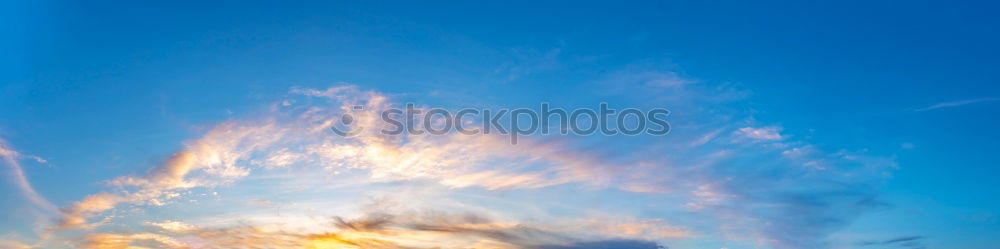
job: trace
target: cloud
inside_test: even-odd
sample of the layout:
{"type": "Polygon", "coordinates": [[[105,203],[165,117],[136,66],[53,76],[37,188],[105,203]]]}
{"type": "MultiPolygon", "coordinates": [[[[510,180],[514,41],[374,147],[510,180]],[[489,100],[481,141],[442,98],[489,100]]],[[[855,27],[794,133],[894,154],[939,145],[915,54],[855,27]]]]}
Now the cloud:
{"type": "Polygon", "coordinates": [[[479,187],[490,189],[536,188],[568,183],[586,181],[592,184],[600,184],[604,174],[598,174],[595,158],[576,152],[563,150],[555,144],[530,142],[517,146],[509,144],[506,137],[489,135],[471,136],[452,134],[441,136],[410,136],[396,137],[384,135],[377,132],[382,125],[377,114],[389,107],[386,96],[372,91],[362,91],[353,86],[338,86],[323,90],[293,88],[292,93],[325,99],[334,104],[332,109],[319,106],[298,107],[294,106],[272,113],[263,121],[232,121],[217,125],[200,138],[187,142],[184,149],[175,153],[161,165],[144,176],[122,176],[107,182],[121,191],[94,194],[64,209],[61,221],[56,229],[90,229],[102,224],[88,224],[88,219],[98,214],[112,209],[120,204],[161,205],[168,199],[179,195],[178,191],[198,187],[215,186],[236,180],[248,175],[254,165],[270,168],[278,168],[305,162],[330,169],[366,170],[373,181],[389,181],[429,179],[454,188],[479,187]],[[367,128],[366,132],[354,137],[342,137],[329,134],[326,130],[346,112],[354,114],[359,125],[367,128]],[[358,105],[365,105],[364,111],[353,109],[358,105]],[[504,165],[493,164],[497,160],[505,161],[504,165]],[[539,170],[529,168],[539,165],[544,167],[539,170]]]}
{"type": "Polygon", "coordinates": [[[78,244],[79,248],[90,249],[115,249],[119,248],[126,249],[136,249],[156,247],[175,248],[175,249],[186,248],[190,248],[183,243],[172,238],[162,235],[150,233],[120,234],[106,233],[100,233],[96,234],[90,234],[85,237],[82,243],[78,244]],[[142,245],[150,244],[148,247],[142,245]]]}
{"type": "Polygon", "coordinates": [[[120,177],[109,182],[110,184],[121,187],[138,187],[134,190],[117,193],[103,192],[89,196],[62,210],[62,219],[54,229],[89,229],[101,224],[87,224],[87,219],[95,214],[110,210],[123,203],[161,205],[164,197],[171,198],[176,196],[171,190],[186,189],[198,186],[216,184],[245,176],[249,172],[240,166],[236,163],[258,148],[274,142],[281,138],[282,132],[269,123],[258,125],[243,125],[231,123],[224,123],[215,127],[200,139],[189,142],[184,150],[176,152],[161,166],[142,177],[120,177]],[[208,179],[194,180],[188,179],[189,174],[198,169],[206,175],[214,177],[212,182],[208,179]]]}
{"type": "Polygon", "coordinates": [[[883,246],[898,247],[916,249],[922,249],[926,248],[923,242],[926,238],[925,236],[906,236],[902,237],[880,241],[863,241],[856,244],[863,247],[872,246],[883,246]]]}
{"type": "Polygon", "coordinates": [[[168,221],[156,222],[147,222],[147,224],[170,232],[185,232],[192,231],[198,229],[194,226],[182,222],[176,221],[172,221],[166,220],[168,221]]]}
{"type": "Polygon", "coordinates": [[[668,248],[652,242],[635,240],[609,240],[605,241],[582,242],[570,245],[554,245],[537,247],[537,249],[663,249],[668,248]]]}
{"type": "Polygon", "coordinates": [[[249,204],[252,205],[264,207],[272,206],[273,204],[273,202],[269,200],[261,199],[253,199],[249,201],[249,204]]]}
{"type": "Polygon", "coordinates": [[[718,129],[709,132],[689,143],[691,147],[695,147],[703,145],[714,139],[724,131],[726,130],[724,129],[718,129]]]}
{"type": "Polygon", "coordinates": [[[690,192],[690,202],[686,205],[695,212],[708,214],[722,220],[719,229],[732,238],[758,242],[773,248],[825,248],[827,235],[849,225],[852,220],[866,212],[883,208],[887,205],[877,200],[878,192],[869,184],[881,181],[887,172],[895,167],[895,163],[885,159],[847,152],[827,153],[814,150],[813,146],[803,145],[800,150],[789,150],[764,144],[749,142],[749,148],[733,149],[690,177],[703,184],[690,192]],[[797,151],[796,156],[789,156],[789,151],[797,151]]]}
{"type": "Polygon", "coordinates": [[[960,106],[978,103],[990,102],[1000,100],[1000,98],[980,98],[976,99],[971,99],[946,102],[939,103],[925,107],[913,110],[916,112],[920,112],[938,109],[943,108],[947,108],[960,106]]]}
{"type": "Polygon", "coordinates": [[[29,249],[33,247],[31,246],[14,240],[2,238],[0,238],[0,248],[15,249],[29,249]]]}
{"type": "Polygon", "coordinates": [[[617,91],[628,92],[639,90],[646,92],[666,93],[681,91],[697,83],[697,81],[684,77],[679,72],[671,70],[663,70],[645,65],[634,65],[621,70],[612,72],[597,82],[604,89],[609,89],[617,91]]]}
{"type": "Polygon", "coordinates": [[[733,127],[733,124],[760,124],[753,111],[745,109],[748,92],[729,85],[681,84],[671,88],[651,89],[646,82],[633,76],[658,69],[646,64],[626,68],[619,72],[611,73],[612,77],[598,81],[596,86],[602,86],[607,82],[614,82],[616,91],[646,105],[667,107],[673,110],[671,124],[673,131],[670,135],[671,143],[651,144],[639,161],[651,163],[657,172],[643,171],[633,179],[644,187],[662,190],[654,193],[680,197],[685,201],[681,204],[697,216],[715,222],[716,230],[708,236],[747,243],[746,247],[789,248],[828,248],[828,234],[844,228],[863,213],[883,208],[887,205],[879,200],[877,186],[886,179],[897,166],[891,158],[870,155],[864,151],[835,150],[831,152],[782,132],[782,126],[760,125],[733,127]],[[732,133],[734,139],[715,139],[720,132],[732,133]]]}
{"type": "Polygon", "coordinates": [[[621,237],[658,241],[672,239],[690,238],[695,237],[692,232],[685,228],[668,225],[662,219],[641,220],[628,221],[627,218],[607,219],[593,221],[588,227],[605,234],[614,235],[621,237]]]}
{"type": "Polygon", "coordinates": [[[770,127],[764,127],[760,128],[746,127],[738,129],[736,133],[742,136],[754,139],[761,140],[780,140],[784,137],[780,134],[781,128],[779,127],[772,126],[770,127]]]}
{"type": "Polygon", "coordinates": [[[45,160],[35,156],[24,155],[19,152],[14,150],[4,139],[0,138],[0,157],[4,164],[8,165],[11,171],[11,180],[17,187],[20,192],[24,196],[33,204],[38,207],[47,211],[55,212],[58,208],[36,191],[28,179],[23,169],[18,161],[19,158],[31,158],[41,163],[45,163],[45,160]]]}
{"type": "MultiPolygon", "coordinates": [[[[63,209],[61,229],[97,229],[108,220],[112,211],[128,204],[136,207],[167,205],[198,188],[224,187],[253,174],[292,172],[306,167],[324,170],[332,175],[350,171],[350,177],[332,179],[367,184],[429,183],[451,191],[474,190],[492,193],[527,191],[569,191],[546,200],[517,204],[542,209],[565,210],[577,192],[606,193],[649,200],[648,206],[683,210],[683,216],[715,223],[713,229],[695,230],[657,218],[637,219],[628,211],[602,219],[580,219],[588,213],[542,216],[544,221],[560,227],[545,226],[488,206],[446,198],[434,199],[436,204],[454,201],[459,208],[489,210],[506,219],[498,223],[482,216],[397,214],[350,220],[329,220],[326,226],[301,230],[230,226],[198,227],[192,231],[173,231],[153,224],[176,243],[196,247],[232,247],[254,243],[276,247],[341,246],[348,244],[361,248],[416,248],[453,245],[496,248],[573,248],[611,244],[642,248],[650,243],[705,235],[765,245],[774,248],[824,248],[826,236],[845,226],[862,213],[882,206],[873,187],[896,165],[892,160],[843,150],[830,153],[781,133],[780,125],[733,127],[728,124],[753,120],[716,102],[735,99],[710,96],[697,84],[675,84],[655,94],[683,94],[686,103],[707,103],[702,116],[687,116],[676,123],[681,132],[671,133],[670,143],[652,144],[633,152],[608,155],[574,147],[565,140],[527,138],[517,145],[511,145],[507,137],[487,135],[389,136],[376,132],[382,128],[378,113],[394,105],[388,95],[344,85],[323,89],[294,88],[287,100],[278,102],[258,119],[235,120],[216,125],[203,136],[186,142],[184,148],[144,175],[118,177],[107,182],[117,189],[92,195],[63,209]],[[367,129],[353,137],[338,137],[327,130],[345,114],[352,114],[357,125],[367,129]],[[742,139],[715,139],[720,134],[729,134],[742,139]]],[[[103,233],[91,241],[167,244],[142,233],[103,233]]],[[[663,73],[612,80],[619,83],[638,82],[640,89],[651,87],[648,79],[672,74],[663,73]]],[[[288,173],[291,182],[302,180],[305,176],[288,173]]],[[[616,144],[607,144],[603,149],[613,150],[616,144]]]]}
{"type": "Polygon", "coordinates": [[[289,228],[274,229],[263,226],[245,226],[210,228],[197,228],[184,224],[182,229],[173,229],[183,223],[169,222],[157,223],[157,226],[167,227],[163,233],[138,233],[128,234],[102,233],[87,235],[78,244],[84,248],[133,248],[143,243],[152,246],[170,248],[358,248],[369,249],[392,248],[483,248],[506,249],[588,248],[661,248],[654,242],[635,239],[612,239],[600,236],[583,238],[573,234],[527,224],[497,222],[482,216],[466,213],[459,214],[436,212],[402,214],[371,212],[354,219],[331,217],[323,228],[302,232],[289,228]]]}
{"type": "Polygon", "coordinates": [[[900,149],[906,150],[913,149],[917,146],[916,145],[912,143],[906,142],[904,142],[900,144],[900,149]]]}

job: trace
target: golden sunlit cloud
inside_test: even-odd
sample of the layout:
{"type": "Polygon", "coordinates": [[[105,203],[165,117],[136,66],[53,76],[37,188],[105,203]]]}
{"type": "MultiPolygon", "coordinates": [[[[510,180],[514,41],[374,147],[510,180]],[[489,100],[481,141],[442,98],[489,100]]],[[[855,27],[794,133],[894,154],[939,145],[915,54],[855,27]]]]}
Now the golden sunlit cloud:
{"type": "MultiPolygon", "coordinates": [[[[530,249],[573,248],[586,243],[626,243],[631,248],[654,248],[663,241],[698,239],[704,232],[687,225],[698,221],[679,222],[658,216],[641,217],[633,210],[619,210],[634,198],[650,198],[663,206],[640,207],[661,212],[719,219],[719,231],[743,240],[771,239],[768,244],[798,246],[799,238],[786,238],[780,230],[810,226],[786,222],[768,224],[767,214],[737,208],[732,202],[749,202],[763,205],[812,208],[809,203],[797,203],[770,196],[785,184],[802,183],[803,179],[745,175],[715,170],[739,166],[740,155],[764,154],[787,163],[820,162],[827,164],[882,163],[878,160],[847,154],[824,154],[788,137],[777,126],[714,128],[678,143],[677,153],[688,153],[685,157],[662,155],[615,160],[571,145],[562,140],[524,137],[514,146],[508,137],[490,134],[390,135],[379,133],[385,124],[377,114],[397,105],[386,95],[345,85],[322,90],[294,88],[288,98],[297,100],[280,100],[255,117],[231,120],[212,126],[204,135],[190,141],[145,174],[117,176],[103,183],[112,188],[90,195],[58,210],[58,222],[46,230],[55,236],[43,236],[37,245],[65,243],[84,248],[465,248],[530,249]],[[355,124],[366,129],[352,136],[336,136],[328,129],[348,113],[355,124]],[[358,205],[357,196],[383,197],[392,195],[402,203],[403,209],[358,205]],[[617,210],[609,214],[580,203],[594,203],[587,197],[602,192],[603,210],[617,210]],[[750,189],[743,184],[757,184],[758,178],[773,178],[750,189]],[[699,151],[721,143],[726,149],[699,151]],[[509,201],[507,195],[519,196],[521,201],[509,201]],[[768,228],[757,232],[749,229],[763,226],[768,228]],[[763,192],[744,192],[757,188],[763,192]]],[[[819,185],[825,181],[807,181],[821,189],[840,187],[819,185]]],[[[17,156],[5,148],[5,158],[17,156]]],[[[823,179],[839,177],[831,171],[823,179]]]]}

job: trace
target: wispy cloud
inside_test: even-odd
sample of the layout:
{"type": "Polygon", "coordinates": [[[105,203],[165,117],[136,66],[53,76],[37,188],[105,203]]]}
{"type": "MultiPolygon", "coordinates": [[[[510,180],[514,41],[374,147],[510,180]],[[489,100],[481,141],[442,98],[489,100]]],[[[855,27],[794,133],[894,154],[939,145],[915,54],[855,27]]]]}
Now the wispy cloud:
{"type": "MultiPolygon", "coordinates": [[[[671,125],[678,131],[670,135],[675,143],[663,144],[648,152],[652,154],[670,152],[664,156],[645,159],[659,161],[659,173],[638,178],[634,181],[657,185],[664,189],[687,190],[685,206],[696,213],[719,220],[719,229],[728,239],[760,242],[770,248],[827,248],[826,236],[845,227],[861,214],[885,206],[877,197],[879,191],[871,186],[884,180],[896,166],[893,160],[860,152],[839,151],[830,153],[819,149],[805,141],[792,139],[793,135],[783,134],[780,126],[763,124],[751,114],[740,108],[746,96],[741,90],[707,84],[688,84],[656,91],[643,91],[649,87],[643,81],[625,77],[605,81],[617,82],[620,90],[649,104],[688,110],[688,114],[674,112],[671,125]],[[712,139],[720,128],[732,134],[734,139],[712,139]],[[791,156],[784,152],[795,148],[813,148],[791,156]],[[732,127],[733,123],[753,124],[737,128],[732,127]]],[[[651,70],[647,67],[629,68],[614,75],[628,75],[651,70]]]]}
{"type": "Polygon", "coordinates": [[[20,192],[34,205],[47,211],[55,212],[58,208],[36,191],[28,179],[23,169],[18,161],[21,158],[30,158],[42,163],[46,161],[36,156],[24,155],[19,152],[14,150],[6,141],[0,138],[0,157],[6,165],[8,165],[11,171],[11,180],[17,187],[20,192]]]}
{"type": "Polygon", "coordinates": [[[166,220],[168,221],[156,222],[147,222],[148,225],[170,232],[185,232],[192,231],[196,229],[196,227],[182,222],[176,221],[172,221],[166,220]]]}
{"type": "Polygon", "coordinates": [[[978,103],[989,102],[1000,100],[1000,98],[979,98],[977,99],[971,99],[954,101],[948,102],[944,102],[931,105],[926,107],[920,108],[914,110],[915,112],[919,112],[932,110],[944,108],[954,107],[972,104],[978,103]]]}
{"type": "Polygon", "coordinates": [[[762,140],[780,140],[784,138],[780,133],[781,127],[772,126],[770,127],[755,128],[753,127],[746,127],[738,129],[736,133],[742,136],[753,139],[762,140]]]}
{"type": "Polygon", "coordinates": [[[857,245],[865,247],[870,246],[885,246],[905,248],[916,249],[923,249],[927,247],[923,243],[926,238],[925,236],[905,236],[892,239],[885,240],[879,241],[865,241],[857,243],[857,245]]]}
{"type": "Polygon", "coordinates": [[[293,93],[322,98],[335,105],[331,108],[316,106],[288,106],[262,121],[234,121],[217,125],[201,138],[188,142],[184,149],[175,153],[162,165],[144,176],[123,176],[108,182],[112,185],[135,190],[91,195],[65,209],[58,229],[89,229],[101,224],[88,224],[87,220],[97,214],[110,210],[123,203],[150,205],[161,205],[164,199],[179,195],[179,191],[201,186],[212,186],[240,179],[252,171],[247,167],[255,164],[280,162],[280,165],[262,165],[272,168],[298,163],[308,163],[330,168],[349,168],[369,171],[374,181],[407,180],[432,180],[454,188],[479,187],[490,189],[536,188],[574,182],[601,183],[606,174],[601,174],[594,158],[581,153],[562,149],[553,144],[527,142],[516,146],[508,143],[505,137],[489,135],[471,136],[456,134],[441,136],[409,136],[404,139],[378,134],[378,113],[390,107],[386,96],[372,91],[362,91],[353,86],[337,86],[325,90],[295,89],[293,93]],[[326,129],[346,111],[355,111],[351,107],[362,104],[367,107],[355,114],[360,125],[370,131],[353,137],[342,137],[326,134],[326,129]],[[508,166],[499,168],[490,161],[503,159],[508,166]],[[527,166],[547,166],[541,169],[532,169],[527,166]]]}
{"type": "Polygon", "coordinates": [[[231,123],[225,123],[217,126],[200,139],[190,142],[184,150],[177,152],[160,167],[152,170],[147,176],[139,177],[124,176],[113,180],[108,183],[121,187],[139,187],[132,192],[108,193],[104,192],[88,196],[62,210],[62,219],[56,229],[88,229],[100,225],[100,223],[87,223],[87,219],[96,214],[113,209],[122,203],[161,205],[163,198],[171,198],[177,196],[176,190],[188,189],[193,187],[216,184],[244,176],[248,173],[245,168],[237,166],[237,161],[249,154],[256,148],[272,143],[281,138],[281,132],[268,123],[260,125],[239,125],[231,123]],[[199,171],[214,177],[213,181],[187,179],[193,171],[199,171]]]}
{"type": "Polygon", "coordinates": [[[15,249],[30,249],[34,247],[15,240],[3,238],[0,238],[0,248],[15,249]]]}
{"type": "Polygon", "coordinates": [[[468,213],[423,212],[417,213],[394,213],[373,211],[352,219],[334,217],[319,221],[322,227],[306,231],[300,231],[294,228],[270,228],[266,226],[247,225],[228,227],[197,227],[177,222],[153,223],[163,229],[162,233],[147,232],[139,233],[100,233],[88,235],[76,243],[82,248],[127,248],[144,245],[169,248],[360,248],[368,249],[395,248],[481,248],[504,249],[579,248],[595,248],[587,245],[623,245],[615,248],[632,248],[653,249],[658,248],[657,243],[646,240],[608,237],[604,234],[594,233],[586,237],[579,236],[580,230],[575,231],[541,225],[511,222],[501,222],[479,215],[468,213]]]}
{"type": "MultiPolygon", "coordinates": [[[[199,138],[186,142],[184,148],[144,175],[118,177],[106,182],[116,189],[94,194],[63,209],[59,229],[93,229],[86,246],[110,242],[212,245],[216,243],[288,243],[295,246],[317,242],[332,245],[350,240],[357,245],[425,247],[448,245],[414,241],[414,237],[454,237],[455,245],[489,248],[577,248],[604,243],[638,246],[707,234],[730,239],[764,243],[773,248],[824,248],[826,236],[850,223],[853,218],[879,205],[873,186],[895,165],[891,160],[843,151],[827,153],[783,133],[777,125],[731,126],[736,112],[720,108],[716,101],[728,101],[735,98],[716,98],[702,91],[697,84],[682,84],[664,88],[656,94],[680,94],[693,103],[704,103],[705,116],[688,116],[697,126],[679,121],[677,127],[700,127],[684,133],[673,133],[669,143],[649,145],[652,150],[613,156],[594,154],[561,141],[526,138],[521,144],[511,145],[506,138],[488,135],[390,136],[380,134],[379,112],[395,105],[387,95],[345,84],[325,89],[296,88],[290,92],[294,101],[280,100],[261,117],[220,123],[199,138]],[[348,178],[329,178],[339,181],[352,181],[364,185],[425,183],[445,189],[431,206],[452,203],[455,210],[478,210],[502,217],[502,223],[458,216],[393,215],[389,221],[340,222],[326,230],[321,226],[294,232],[242,228],[230,220],[206,230],[197,222],[188,223],[140,220],[141,227],[157,226],[162,232],[109,233],[102,225],[125,221],[108,221],[124,206],[141,209],[150,206],[183,205],[175,200],[192,197],[199,189],[222,188],[251,176],[286,172],[291,181],[302,181],[308,173],[294,173],[305,168],[321,169],[333,175],[343,172],[361,172],[348,178]],[[545,201],[526,201],[517,205],[544,215],[527,217],[496,209],[481,201],[461,201],[456,192],[498,193],[563,191],[615,191],[621,195],[664,199],[648,205],[679,210],[700,220],[717,220],[716,228],[700,231],[658,218],[638,219],[633,212],[621,211],[610,219],[582,219],[595,212],[582,204],[577,215],[545,215],[542,209],[566,210],[575,195],[559,194],[545,201]],[[367,129],[355,137],[329,135],[328,128],[348,111],[354,115],[356,124],[367,129]],[[554,229],[526,221],[538,217],[545,222],[579,230],[554,229]],[[560,236],[542,236],[525,230],[551,232],[560,236]],[[715,139],[721,134],[732,134],[736,139],[715,139]],[[809,162],[823,167],[801,167],[809,162]],[[351,107],[364,104],[362,111],[351,107]]],[[[243,208],[281,208],[287,201],[264,196],[273,205],[246,205],[252,198],[235,202],[243,208]]],[[[634,82],[641,90],[650,87],[646,78],[626,77],[615,82],[634,82]]],[[[754,119],[745,115],[739,121],[745,123],[754,119]]],[[[323,206],[307,206],[308,210],[327,208],[323,206]]]]}

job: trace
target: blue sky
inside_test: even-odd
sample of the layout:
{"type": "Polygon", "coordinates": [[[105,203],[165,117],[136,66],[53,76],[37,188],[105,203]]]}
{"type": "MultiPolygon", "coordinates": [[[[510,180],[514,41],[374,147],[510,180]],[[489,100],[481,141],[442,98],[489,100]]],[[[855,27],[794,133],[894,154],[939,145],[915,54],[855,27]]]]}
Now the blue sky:
{"type": "Polygon", "coordinates": [[[156,248],[206,248],[226,240],[204,234],[246,235],[249,226],[270,243],[316,248],[339,247],[323,234],[369,243],[389,241],[401,246],[458,248],[744,248],[989,248],[998,243],[1000,202],[996,189],[1000,89],[997,4],[983,1],[704,2],[700,1],[630,2],[379,3],[115,2],[4,1],[0,10],[3,57],[0,62],[0,150],[4,162],[0,209],[0,248],[87,248],[111,242],[156,248]],[[344,114],[340,107],[372,102],[371,111],[412,102],[424,108],[537,108],[542,101],[563,108],[596,108],[601,101],[618,108],[669,108],[672,131],[667,136],[533,135],[514,147],[488,136],[413,137],[387,143],[376,136],[345,139],[317,127],[344,114]],[[366,222],[390,225],[357,229],[366,222]]]}

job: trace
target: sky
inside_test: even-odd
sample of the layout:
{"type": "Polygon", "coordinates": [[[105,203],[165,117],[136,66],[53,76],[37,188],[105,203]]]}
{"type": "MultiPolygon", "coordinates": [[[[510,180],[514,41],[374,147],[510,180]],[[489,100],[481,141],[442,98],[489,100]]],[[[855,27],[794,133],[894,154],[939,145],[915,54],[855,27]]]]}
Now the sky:
{"type": "Polygon", "coordinates": [[[0,2],[0,248],[491,248],[495,249],[710,248],[859,248],[993,248],[1000,242],[999,145],[1000,97],[1000,23],[995,14],[1000,5],[986,1],[838,1],[472,2],[339,2],[173,1],[169,2],[101,1],[76,2],[43,0],[0,2]],[[614,108],[667,109],[670,132],[664,135],[526,134],[515,144],[501,134],[386,135],[375,133],[380,112],[413,104],[416,109],[539,110],[542,103],[565,109],[598,109],[602,102],[614,108]],[[355,136],[341,136],[330,130],[347,115],[367,130],[355,136]]]}

